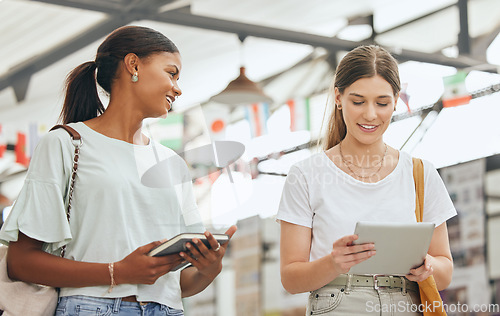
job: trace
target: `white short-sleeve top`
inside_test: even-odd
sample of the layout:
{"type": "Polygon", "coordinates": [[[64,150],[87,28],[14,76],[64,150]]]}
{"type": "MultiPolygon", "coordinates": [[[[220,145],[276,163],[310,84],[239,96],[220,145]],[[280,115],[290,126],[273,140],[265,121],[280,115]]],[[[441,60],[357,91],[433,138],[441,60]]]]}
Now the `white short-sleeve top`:
{"type": "MultiPolygon", "coordinates": [[[[150,141],[148,145],[142,146],[107,137],[93,130],[83,123],[68,124],[79,132],[83,139],[73,197],[70,225],[66,218],[67,194],[71,172],[74,148],[67,132],[61,129],[50,132],[41,139],[34,152],[23,188],[0,232],[0,241],[5,244],[17,240],[19,231],[32,238],[45,242],[45,250],[59,256],[61,246],[67,244],[65,257],[77,261],[104,263],[120,261],[139,247],[154,241],[170,238],[182,232],[203,232],[204,228],[195,202],[190,175],[185,162],[171,149],[150,141]],[[144,185],[140,179],[146,170],[167,158],[169,163],[163,163],[162,180],[166,184],[155,188],[144,185]]],[[[98,286],[79,288],[61,288],[60,296],[81,295],[100,297],[122,297],[136,295],[138,301],[152,301],[182,310],[180,282],[180,270],[161,276],[154,285],[121,284],[115,287],[111,293],[107,293],[108,286],[98,286]]]]}
{"type": "MultiPolygon", "coordinates": [[[[389,222],[416,222],[415,211],[416,196],[413,175],[413,164],[411,156],[407,153],[400,151],[398,162],[394,170],[385,178],[375,183],[367,183],[357,180],[340,169],[332,162],[325,152],[321,152],[293,165],[288,174],[284,187],[277,216],[277,220],[312,228],[312,239],[310,257],[311,261],[318,259],[330,253],[334,242],[343,236],[353,234],[357,221],[389,222]]],[[[430,162],[424,160],[424,209],[423,222],[433,222],[437,226],[455,215],[456,211],[442,180],[437,171],[430,162]]]]}

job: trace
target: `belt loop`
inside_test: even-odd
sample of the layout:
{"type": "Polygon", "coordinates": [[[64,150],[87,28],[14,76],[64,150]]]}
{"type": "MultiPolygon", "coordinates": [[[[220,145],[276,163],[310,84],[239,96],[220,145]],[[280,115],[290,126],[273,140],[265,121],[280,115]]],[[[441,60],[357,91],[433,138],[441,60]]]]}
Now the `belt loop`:
{"type": "Polygon", "coordinates": [[[353,275],[351,274],[347,274],[346,288],[345,293],[346,294],[350,294],[352,279],[353,275]]]}
{"type": "Polygon", "coordinates": [[[372,275],[373,279],[373,281],[374,289],[378,291],[379,289],[378,282],[378,278],[377,280],[378,275],[372,275]]]}
{"type": "Polygon", "coordinates": [[[119,314],[120,307],[122,300],[122,298],[116,298],[114,299],[113,308],[113,313],[117,314],[118,312],[119,314]]]}
{"type": "Polygon", "coordinates": [[[406,286],[406,281],[405,277],[399,277],[401,278],[402,286],[401,290],[403,295],[406,295],[407,291],[406,286]]]}
{"type": "Polygon", "coordinates": [[[389,277],[389,287],[392,289],[394,286],[394,278],[391,274],[389,277]]]}

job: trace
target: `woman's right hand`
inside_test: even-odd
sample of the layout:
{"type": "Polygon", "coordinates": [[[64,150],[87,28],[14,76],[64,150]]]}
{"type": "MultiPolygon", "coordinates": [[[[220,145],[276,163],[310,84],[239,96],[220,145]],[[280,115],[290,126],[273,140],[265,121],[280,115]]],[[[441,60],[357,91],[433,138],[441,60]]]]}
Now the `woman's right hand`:
{"type": "Polygon", "coordinates": [[[178,254],[174,254],[165,256],[153,257],[147,255],[147,253],[163,242],[160,241],[156,241],[138,248],[122,260],[118,262],[114,263],[114,278],[117,284],[154,284],[158,278],[169,272],[175,267],[183,262],[185,260],[178,254]]]}
{"type": "Polygon", "coordinates": [[[370,258],[371,257],[376,254],[373,243],[369,243],[356,245],[353,245],[353,242],[358,239],[358,235],[348,235],[339,239],[333,243],[333,249],[330,255],[333,262],[334,267],[335,271],[341,274],[348,273],[350,269],[355,265],[370,258]]]}

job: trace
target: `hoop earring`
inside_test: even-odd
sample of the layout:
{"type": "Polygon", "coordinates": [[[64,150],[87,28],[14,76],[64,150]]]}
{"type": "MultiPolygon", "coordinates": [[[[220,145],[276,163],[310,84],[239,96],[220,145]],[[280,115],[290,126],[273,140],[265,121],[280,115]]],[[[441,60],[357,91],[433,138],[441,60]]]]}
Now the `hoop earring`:
{"type": "Polygon", "coordinates": [[[136,72],[135,71],[131,78],[131,81],[135,83],[136,82],[137,82],[139,78],[138,77],[138,73],[136,72]]]}
{"type": "Polygon", "coordinates": [[[338,104],[336,104],[336,106],[338,110],[342,110],[342,106],[338,104]]]}

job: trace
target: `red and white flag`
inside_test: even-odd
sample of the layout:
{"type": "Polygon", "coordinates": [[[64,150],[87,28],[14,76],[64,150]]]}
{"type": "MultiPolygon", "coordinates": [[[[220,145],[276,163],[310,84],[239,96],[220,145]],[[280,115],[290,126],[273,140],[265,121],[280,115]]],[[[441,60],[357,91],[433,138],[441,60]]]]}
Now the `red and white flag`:
{"type": "Polygon", "coordinates": [[[270,115],[269,107],[267,103],[255,103],[245,107],[245,117],[249,123],[252,137],[256,137],[261,136],[267,133],[267,121],[270,115]]]}
{"type": "Polygon", "coordinates": [[[310,106],[309,98],[298,98],[287,101],[287,105],[290,111],[290,129],[293,133],[294,131],[307,130],[311,130],[310,106]]]}

